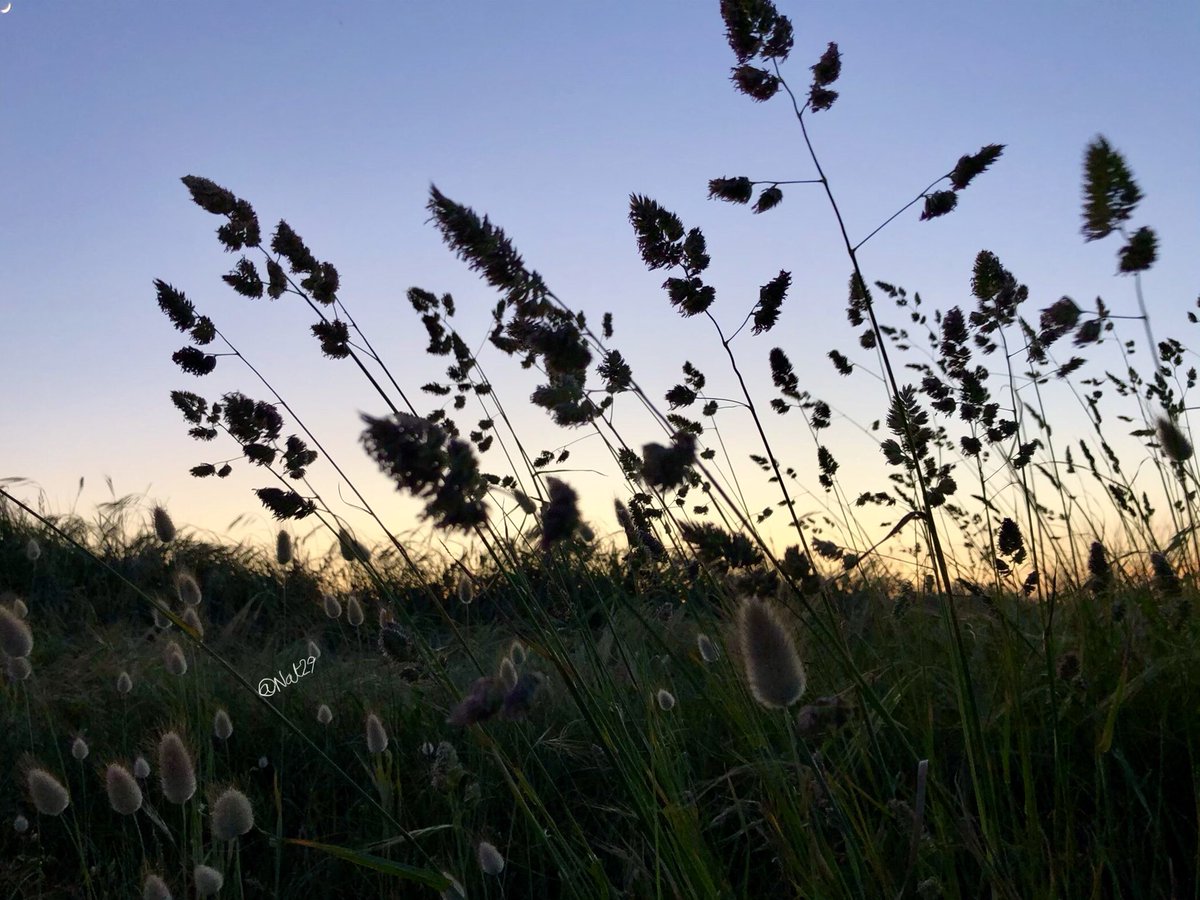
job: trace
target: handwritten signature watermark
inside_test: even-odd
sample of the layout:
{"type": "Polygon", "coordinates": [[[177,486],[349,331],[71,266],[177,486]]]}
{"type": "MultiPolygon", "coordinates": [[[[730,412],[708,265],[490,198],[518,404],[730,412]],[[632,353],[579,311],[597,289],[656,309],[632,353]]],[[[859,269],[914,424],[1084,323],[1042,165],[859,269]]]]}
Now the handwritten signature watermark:
{"type": "Polygon", "coordinates": [[[309,656],[293,664],[292,671],[285,675],[281,670],[274,676],[260,680],[257,689],[258,694],[263,697],[273,696],[278,690],[286,686],[294,684],[301,678],[311,673],[315,664],[316,656],[309,656]]]}

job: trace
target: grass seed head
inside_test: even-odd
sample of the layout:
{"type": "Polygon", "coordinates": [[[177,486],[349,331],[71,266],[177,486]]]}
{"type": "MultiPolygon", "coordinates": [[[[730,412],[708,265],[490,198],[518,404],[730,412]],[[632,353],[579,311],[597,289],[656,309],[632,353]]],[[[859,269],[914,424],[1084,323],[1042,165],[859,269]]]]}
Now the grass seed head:
{"type": "Polygon", "coordinates": [[[69,804],[69,793],[62,783],[44,768],[34,766],[29,769],[26,776],[26,783],[31,801],[39,814],[53,816],[61,814],[69,804]]]}
{"type": "Polygon", "coordinates": [[[143,780],[149,777],[150,773],[150,765],[144,757],[138,756],[135,761],[133,772],[135,778],[143,780]]]}
{"type": "Polygon", "coordinates": [[[123,695],[129,694],[133,690],[133,685],[131,677],[127,671],[122,671],[118,677],[116,685],[118,692],[123,695]]]}
{"type": "Polygon", "coordinates": [[[313,640],[308,640],[308,655],[315,659],[320,658],[321,654],[320,648],[318,646],[313,640]]]}
{"type": "Polygon", "coordinates": [[[348,598],[346,610],[347,616],[347,622],[352,626],[357,628],[363,624],[364,620],[364,612],[361,604],[356,596],[352,595],[348,598]]]}
{"type": "Polygon", "coordinates": [[[180,572],[176,578],[176,589],[180,601],[186,605],[191,606],[199,605],[202,599],[202,594],[199,584],[194,575],[189,572],[180,572]]]}
{"type": "Polygon", "coordinates": [[[13,598],[10,608],[15,615],[23,619],[27,617],[28,611],[28,607],[22,599],[18,598],[13,598]]]}
{"type": "Polygon", "coordinates": [[[806,674],[791,636],[772,607],[758,598],[747,597],[742,600],[738,615],[738,632],[748,683],[755,700],[767,708],[784,708],[798,701],[806,689],[806,674]]]}
{"type": "Polygon", "coordinates": [[[14,682],[23,681],[30,677],[32,670],[32,666],[28,657],[5,657],[5,668],[7,677],[14,682]]]}
{"type": "Polygon", "coordinates": [[[221,708],[216,711],[213,720],[213,733],[216,738],[222,740],[226,740],[231,736],[233,729],[232,723],[229,715],[225,709],[221,708]]]}
{"type": "Polygon", "coordinates": [[[89,751],[88,744],[82,736],[76,736],[72,743],[71,750],[71,754],[76,760],[81,761],[87,758],[89,751]]]}
{"type": "Polygon", "coordinates": [[[465,605],[472,603],[475,597],[475,586],[474,581],[468,573],[462,571],[458,576],[456,586],[456,591],[459,602],[465,605]]]}
{"type": "Polygon", "coordinates": [[[254,826],[254,817],[251,805],[247,797],[236,788],[227,788],[217,799],[212,808],[211,825],[213,834],[218,840],[231,841],[247,833],[254,826]]]}
{"type": "Polygon", "coordinates": [[[143,900],[172,900],[172,895],[166,883],[161,877],[156,874],[148,874],[144,882],[142,896],[143,900]]]}
{"type": "Polygon", "coordinates": [[[122,765],[115,763],[110,763],[106,769],[105,776],[106,789],[111,807],[118,813],[122,815],[133,815],[142,807],[143,795],[140,787],[129,771],[122,765]]]}
{"type": "Polygon", "coordinates": [[[1191,458],[1193,451],[1191,444],[1175,422],[1165,417],[1160,417],[1157,423],[1157,435],[1163,451],[1173,462],[1181,463],[1191,458]]]}
{"type": "Polygon", "coordinates": [[[514,665],[519,668],[526,661],[527,655],[526,647],[518,640],[514,640],[510,646],[508,655],[514,665]]]}
{"type": "Polygon", "coordinates": [[[26,621],[19,617],[9,607],[0,607],[0,647],[7,656],[14,658],[21,658],[28,657],[32,651],[33,641],[32,633],[26,621]]]}
{"type": "Polygon", "coordinates": [[[510,657],[507,656],[502,659],[499,669],[498,676],[506,691],[510,691],[516,686],[518,678],[518,673],[515,665],[510,657]]]}
{"type": "Polygon", "coordinates": [[[388,738],[385,730],[380,720],[374,713],[369,713],[366,719],[366,737],[369,751],[373,754],[378,754],[384,752],[388,745],[388,738]]]}
{"type": "Polygon", "coordinates": [[[342,610],[341,605],[337,598],[327,593],[323,595],[323,608],[327,617],[331,619],[336,619],[340,617],[342,610]]]}
{"type": "Polygon", "coordinates": [[[198,639],[203,640],[204,636],[204,628],[197,611],[196,607],[187,606],[181,615],[183,622],[191,628],[195,633],[198,639]]]}
{"type": "Polygon", "coordinates": [[[656,694],[656,700],[661,710],[666,711],[670,711],[675,706],[676,702],[674,695],[667,690],[660,688],[656,694]]]}
{"type": "Polygon", "coordinates": [[[276,559],[278,564],[282,566],[288,565],[293,560],[293,543],[290,534],[284,530],[280,530],[277,536],[276,543],[276,559]]]}
{"type": "Polygon", "coordinates": [[[701,633],[697,635],[697,648],[703,661],[710,664],[716,662],[720,657],[720,653],[716,645],[706,634],[701,633]]]}
{"type": "Polygon", "coordinates": [[[505,860],[497,848],[491,843],[487,841],[480,841],[477,848],[477,857],[480,868],[487,876],[500,876],[505,866],[505,860]]]}
{"type": "Polygon", "coordinates": [[[30,562],[36,562],[40,557],[42,553],[41,546],[35,538],[30,537],[25,546],[25,555],[30,562]]]}
{"type": "Polygon", "coordinates": [[[165,544],[171,543],[175,538],[177,533],[176,528],[169,514],[162,506],[156,505],[153,509],[152,515],[154,531],[159,541],[165,544]]]}
{"type": "Polygon", "coordinates": [[[466,896],[465,889],[459,881],[447,872],[442,872],[443,876],[450,880],[450,884],[441,894],[441,900],[466,900],[466,896]]]}
{"type": "Polygon", "coordinates": [[[183,676],[187,671],[187,661],[182,650],[177,642],[171,640],[165,648],[163,658],[166,669],[172,674],[178,676],[183,676]]]}
{"type": "Polygon", "coordinates": [[[222,889],[224,880],[222,873],[214,868],[202,864],[196,866],[193,873],[195,887],[197,895],[202,897],[215,895],[222,889]]]}
{"type": "Polygon", "coordinates": [[[320,704],[317,711],[317,719],[320,724],[327,725],[332,721],[333,716],[330,707],[326,704],[320,704]]]}
{"type": "Polygon", "coordinates": [[[19,834],[23,834],[27,832],[29,827],[28,819],[23,814],[18,814],[13,821],[13,829],[19,834]]]}
{"type": "Polygon", "coordinates": [[[169,731],[160,739],[158,751],[161,786],[164,794],[171,803],[182,804],[192,797],[196,789],[195,773],[191,757],[177,732],[169,731]]]}

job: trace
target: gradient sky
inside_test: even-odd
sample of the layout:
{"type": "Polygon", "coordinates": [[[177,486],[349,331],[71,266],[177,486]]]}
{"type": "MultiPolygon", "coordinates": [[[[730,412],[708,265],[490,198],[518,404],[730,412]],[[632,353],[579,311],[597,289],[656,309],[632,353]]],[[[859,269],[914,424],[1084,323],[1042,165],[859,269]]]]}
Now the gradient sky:
{"type": "MultiPolygon", "coordinates": [[[[341,298],[408,391],[442,374],[445,362],[425,357],[423,330],[403,295],[413,285],[456,296],[460,331],[481,342],[496,295],[443,247],[423,208],[430,184],[493,218],[561,298],[593,319],[614,312],[615,339],[644,388],[661,397],[688,359],[706,371],[713,396],[735,391],[709,322],[680,319],[639,257],[627,219],[629,193],[647,193],[708,235],[718,319],[732,329],[780,268],[793,272],[794,287],[772,334],[740,337],[734,347],[761,404],[772,396],[765,353],[776,344],[789,351],[802,385],[838,410],[829,438],[848,494],[883,488],[881,455],[846,417],[865,426],[885,412],[883,388],[863,372],[840,380],[824,355],[835,346],[870,367],[843,315],[849,266],[820,187],[791,186],[781,207],[766,215],[706,199],[709,178],[804,179],[814,175],[785,98],[758,105],[734,91],[718,2],[173,2],[70,2],[15,0],[0,22],[0,475],[32,478],[54,511],[70,509],[82,476],[81,513],[109,497],[104,483],[167,505],[178,522],[235,540],[268,540],[276,527],[249,490],[274,481],[243,462],[226,481],[191,479],[190,466],[238,455],[229,438],[198,445],[167,398],[170,390],[267,392],[231,359],[205,380],[180,373],[169,356],[185,342],[155,306],[155,277],[182,288],[295,407],[400,532],[415,526],[413,504],[402,502],[358,447],[359,411],[383,414],[383,405],[349,361],[324,360],[307,329],[314,316],[294,299],[247,301],[219,281],[236,260],[215,242],[217,220],[191,204],[180,175],[208,176],[253,203],[267,232],[282,217],[341,272],[341,298]]],[[[1145,196],[1133,223],[1158,230],[1161,260],[1143,281],[1159,336],[1189,337],[1184,316],[1200,290],[1200,58],[1200,4],[1179,2],[934,3],[780,3],[798,35],[784,72],[799,89],[828,41],[838,41],[844,60],[837,104],[810,119],[811,132],[854,239],[862,237],[962,156],[994,141],[1008,145],[1003,158],[965,191],[953,215],[919,223],[917,205],[871,241],[860,254],[866,275],[920,291],[928,309],[967,305],[974,255],[988,248],[1031,290],[1027,319],[1066,293],[1086,307],[1099,295],[1118,313],[1136,312],[1132,280],[1115,276],[1118,238],[1085,245],[1080,235],[1081,154],[1092,136],[1103,133],[1126,157],[1145,196]]],[[[611,500],[625,491],[588,431],[560,433],[524,401],[536,381],[493,349],[481,361],[533,450],[575,442],[568,472],[603,534],[612,531],[611,500]]],[[[799,416],[767,416],[777,453],[815,494],[800,496],[800,511],[820,509],[814,446],[799,416]]],[[[754,451],[748,418],[729,410],[717,421],[736,460],[754,451]]],[[[616,415],[632,442],[660,437],[630,401],[616,415]]],[[[739,463],[754,510],[774,500],[754,467],[739,463]]],[[[332,501],[338,481],[320,465],[313,477],[332,501]]],[[[377,537],[359,514],[337,506],[368,542],[377,537]]],[[[1078,415],[1065,393],[1063,422],[1078,415]]]]}

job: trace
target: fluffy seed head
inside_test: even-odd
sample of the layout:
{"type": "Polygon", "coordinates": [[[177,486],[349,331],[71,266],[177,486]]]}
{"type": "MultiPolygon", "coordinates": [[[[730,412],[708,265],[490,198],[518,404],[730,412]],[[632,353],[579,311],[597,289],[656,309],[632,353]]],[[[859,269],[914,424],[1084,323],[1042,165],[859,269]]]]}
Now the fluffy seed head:
{"type": "Polygon", "coordinates": [[[28,624],[8,607],[0,607],[0,649],[11,658],[24,658],[30,655],[33,645],[32,633],[28,624]]]}
{"type": "Polygon", "coordinates": [[[281,529],[277,536],[276,545],[276,558],[279,565],[287,565],[292,561],[293,555],[293,548],[292,539],[289,533],[281,529]]]}
{"type": "Polygon", "coordinates": [[[369,751],[373,754],[383,753],[388,744],[388,737],[380,719],[372,712],[366,718],[366,736],[369,751]]]}
{"type": "Polygon", "coordinates": [[[223,877],[222,873],[211,867],[204,865],[197,865],[194,870],[194,882],[197,896],[212,896],[217,894],[223,886],[223,877]]]}
{"type": "Polygon", "coordinates": [[[714,642],[705,634],[702,633],[697,635],[697,647],[703,661],[710,664],[715,662],[720,658],[720,653],[714,642]]]}
{"type": "Polygon", "coordinates": [[[128,672],[122,671],[118,677],[116,686],[119,693],[124,695],[128,694],[132,691],[133,687],[132,679],[128,672]]]}
{"type": "Polygon", "coordinates": [[[157,607],[153,609],[153,619],[155,626],[161,629],[167,629],[173,624],[157,607]]]}
{"type": "Polygon", "coordinates": [[[1157,433],[1160,445],[1167,456],[1174,462],[1181,463],[1191,458],[1193,451],[1191,444],[1175,422],[1170,419],[1163,417],[1157,421],[1157,433]]]}
{"type": "Polygon", "coordinates": [[[56,816],[62,813],[69,803],[69,795],[65,787],[48,771],[40,767],[32,767],[27,771],[26,782],[31,801],[39,813],[43,815],[56,816]]]}
{"type": "Polygon", "coordinates": [[[670,711],[675,706],[676,700],[674,696],[669,691],[660,688],[656,694],[656,700],[660,708],[664,711],[670,711]]]}
{"type": "Polygon", "coordinates": [[[330,707],[326,704],[320,704],[317,713],[317,719],[320,724],[327,725],[331,722],[333,716],[330,707]]]}
{"type": "Polygon", "coordinates": [[[204,628],[199,617],[196,607],[187,606],[181,615],[183,622],[191,628],[199,639],[203,640],[204,636],[204,628]]]}
{"type": "Polygon", "coordinates": [[[165,647],[163,659],[166,668],[172,675],[181,676],[187,673],[187,662],[182,650],[177,642],[172,641],[165,647]]]}
{"type": "Polygon", "coordinates": [[[342,609],[341,605],[337,598],[330,594],[324,594],[323,599],[323,605],[324,611],[328,618],[332,619],[336,619],[341,616],[342,609]]]}
{"type": "Polygon", "coordinates": [[[511,658],[506,656],[502,661],[500,665],[498,676],[506,691],[511,691],[516,685],[518,678],[518,672],[511,658]]]}
{"type": "Polygon", "coordinates": [[[24,619],[27,616],[28,610],[27,606],[24,601],[19,598],[14,598],[10,607],[13,613],[20,618],[24,619]]]}
{"type": "Polygon", "coordinates": [[[464,604],[470,604],[473,600],[475,596],[475,587],[474,580],[464,572],[459,574],[456,586],[456,590],[459,601],[464,604]]]}
{"type": "Polygon", "coordinates": [[[148,762],[140,756],[135,760],[133,772],[135,778],[143,780],[149,777],[150,769],[148,762]]]}
{"type": "Polygon", "coordinates": [[[254,817],[251,805],[247,797],[235,788],[228,788],[218,798],[213,806],[211,820],[212,833],[216,839],[228,841],[233,840],[247,833],[254,826],[254,817]]]}
{"type": "Polygon", "coordinates": [[[35,563],[40,557],[42,552],[40,545],[35,538],[28,538],[25,548],[25,554],[28,560],[35,563]]]}
{"type": "Polygon", "coordinates": [[[509,651],[509,657],[515,666],[520,667],[525,661],[527,657],[526,647],[518,640],[514,640],[510,646],[509,651]]]}
{"type": "Polygon", "coordinates": [[[105,774],[106,788],[110,804],[114,811],[122,815],[132,815],[140,809],[143,801],[143,797],[141,789],[132,775],[124,766],[113,762],[107,768],[105,774]]]}
{"type": "Polygon", "coordinates": [[[161,506],[156,505],[152,512],[154,530],[158,540],[165,544],[171,543],[176,538],[176,528],[168,512],[161,506]]]}
{"type": "Polygon", "coordinates": [[[768,708],[784,708],[794,703],[805,693],[806,675],[792,638],[772,607],[756,597],[746,597],[742,601],[738,614],[738,634],[749,686],[756,701],[768,708]]]}
{"type": "Polygon", "coordinates": [[[13,829],[19,834],[23,834],[28,830],[29,824],[28,820],[23,814],[18,814],[13,821],[13,829]]]}
{"type": "Polygon", "coordinates": [[[213,724],[213,733],[216,738],[222,740],[226,740],[232,735],[233,728],[231,720],[226,710],[222,708],[217,710],[214,715],[213,724]]]}
{"type": "Polygon", "coordinates": [[[199,605],[202,599],[200,587],[195,577],[189,572],[181,572],[176,578],[176,589],[180,601],[186,605],[193,606],[199,605]]]}
{"type": "Polygon", "coordinates": [[[158,758],[162,791],[169,801],[178,804],[182,804],[192,797],[196,789],[196,778],[191,758],[180,736],[175,731],[169,731],[160,739],[158,758]]]}
{"type": "Polygon", "coordinates": [[[308,645],[308,655],[315,659],[320,658],[321,652],[319,647],[313,640],[309,640],[308,645]]]}
{"type": "Polygon", "coordinates": [[[486,874],[492,876],[499,876],[504,869],[505,863],[504,858],[495,846],[487,841],[480,841],[477,848],[477,857],[480,868],[486,874]]]}
{"type": "Polygon", "coordinates": [[[144,883],[142,896],[143,900],[172,900],[172,895],[165,881],[159,876],[155,874],[148,874],[144,883]]]}
{"type": "Polygon", "coordinates": [[[358,627],[362,625],[364,621],[364,612],[360,602],[356,596],[351,595],[348,599],[346,608],[347,616],[347,622],[354,627],[358,627]]]}
{"type": "Polygon", "coordinates": [[[7,657],[5,660],[5,667],[8,678],[14,682],[26,680],[30,675],[32,671],[32,667],[28,657],[7,657]]]}
{"type": "Polygon", "coordinates": [[[73,739],[71,749],[71,753],[74,758],[79,761],[85,760],[89,753],[89,749],[88,745],[82,736],[78,736],[73,739]]]}

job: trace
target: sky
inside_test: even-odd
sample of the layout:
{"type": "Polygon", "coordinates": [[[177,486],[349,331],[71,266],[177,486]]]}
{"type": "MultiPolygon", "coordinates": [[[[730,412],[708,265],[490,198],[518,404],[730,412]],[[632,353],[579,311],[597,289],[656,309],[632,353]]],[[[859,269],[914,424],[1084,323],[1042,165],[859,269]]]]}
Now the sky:
{"type": "MultiPolygon", "coordinates": [[[[230,438],[199,445],[167,398],[172,389],[268,396],[250,372],[229,358],[204,380],[180,372],[170,357],[185,341],[155,306],[154,278],[183,290],[289,402],[398,533],[415,528],[418,506],[398,496],[359,446],[360,413],[384,414],[384,404],[350,362],[324,359],[308,330],[314,316],[294,298],[246,300],[219,280],[237,261],[215,241],[216,220],[191,203],[180,176],[204,175],[252,202],[267,233],[283,217],[342,275],[339,296],[408,392],[441,375],[445,363],[424,356],[425,334],[404,296],[411,285],[455,295],[460,331],[481,347],[497,296],[442,245],[424,207],[431,184],[498,223],[560,298],[595,322],[613,312],[615,339],[646,391],[658,398],[677,382],[685,359],[706,371],[712,396],[731,397],[738,390],[709,321],[680,318],[640,259],[627,217],[630,193],[650,196],[707,234],[717,319],[728,332],[744,319],[764,282],[786,268],[794,281],[778,325],[767,335],[741,334],[733,346],[759,404],[774,396],[765,357],[777,345],[791,356],[801,385],[836,410],[828,436],[847,495],[882,488],[883,458],[862,430],[886,411],[882,386],[865,372],[841,380],[825,356],[834,347],[871,369],[843,313],[849,265],[828,204],[818,185],[788,186],[782,206],[764,215],[707,198],[711,177],[793,180],[815,177],[797,126],[783,95],[761,105],[734,91],[728,76],[734,61],[715,2],[580,2],[70,2],[14,0],[0,27],[0,477],[30,478],[17,495],[88,516],[96,503],[132,492],[169,508],[178,523],[212,539],[269,541],[277,527],[250,491],[275,481],[242,461],[225,481],[192,479],[190,467],[239,455],[230,438]]],[[[1081,159],[1087,142],[1101,133],[1125,156],[1145,196],[1132,224],[1156,228],[1161,258],[1142,283],[1159,335],[1188,339],[1186,316],[1200,289],[1200,58],[1200,5],[1179,2],[931,3],[780,3],[797,34],[784,74],[801,90],[829,40],[843,53],[838,102],[806,120],[853,240],[863,237],[967,153],[993,142],[1007,145],[1003,157],[965,191],[953,215],[920,223],[918,203],[860,251],[865,275],[921,292],[927,310],[967,305],[974,256],[988,248],[1030,289],[1026,318],[1066,294],[1088,307],[1098,295],[1119,314],[1137,312],[1132,280],[1115,276],[1118,239],[1085,244],[1080,234],[1081,159]]],[[[494,349],[480,361],[532,449],[573,449],[558,474],[576,487],[599,534],[616,530],[610,504],[627,490],[589,431],[561,432],[525,400],[537,381],[494,349]]],[[[799,472],[800,512],[819,512],[830,500],[817,485],[816,449],[798,414],[764,417],[779,458],[799,472]]],[[[717,420],[752,510],[776,499],[745,454],[761,451],[746,414],[728,409],[717,420]]],[[[327,466],[313,467],[313,482],[368,544],[380,537],[327,466]]],[[[618,402],[616,420],[633,442],[663,437],[631,402],[618,402]]],[[[1069,423],[1079,410],[1067,394],[1054,413],[1069,423]]],[[[902,313],[890,307],[881,318],[903,325],[902,313]]]]}

